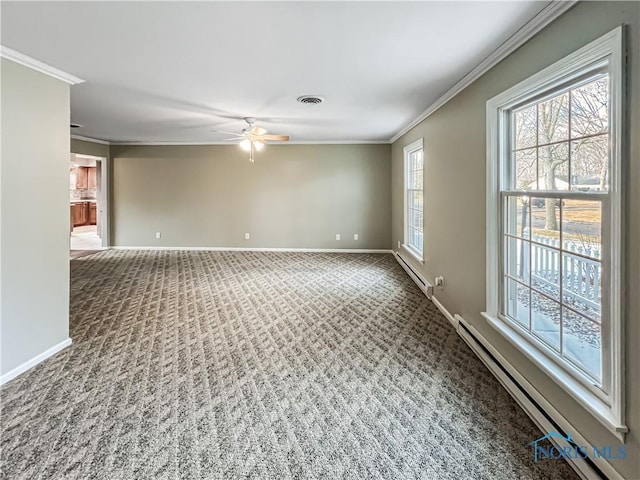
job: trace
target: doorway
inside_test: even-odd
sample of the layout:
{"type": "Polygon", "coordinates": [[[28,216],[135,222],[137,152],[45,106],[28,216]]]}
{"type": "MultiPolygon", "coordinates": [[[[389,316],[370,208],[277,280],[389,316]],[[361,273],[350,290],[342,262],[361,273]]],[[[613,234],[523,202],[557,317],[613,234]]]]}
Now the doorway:
{"type": "Polygon", "coordinates": [[[106,203],[106,158],[72,153],[70,160],[70,247],[71,258],[75,258],[99,251],[107,247],[108,232],[107,228],[106,203]]]}

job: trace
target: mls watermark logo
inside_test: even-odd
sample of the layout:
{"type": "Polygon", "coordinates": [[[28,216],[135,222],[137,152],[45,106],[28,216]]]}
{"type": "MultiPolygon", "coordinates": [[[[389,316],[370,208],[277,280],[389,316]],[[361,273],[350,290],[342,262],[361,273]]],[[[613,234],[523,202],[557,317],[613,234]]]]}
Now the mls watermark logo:
{"type": "Polygon", "coordinates": [[[534,462],[544,459],[583,459],[590,458],[594,459],[601,458],[609,460],[622,459],[627,458],[626,445],[621,445],[617,446],[607,445],[600,447],[576,444],[569,433],[564,436],[556,432],[551,432],[526,445],[532,446],[534,451],[534,462]],[[553,438],[559,439],[561,444],[557,446],[543,441],[552,439],[553,438]],[[567,443],[563,447],[561,445],[567,443]]]}

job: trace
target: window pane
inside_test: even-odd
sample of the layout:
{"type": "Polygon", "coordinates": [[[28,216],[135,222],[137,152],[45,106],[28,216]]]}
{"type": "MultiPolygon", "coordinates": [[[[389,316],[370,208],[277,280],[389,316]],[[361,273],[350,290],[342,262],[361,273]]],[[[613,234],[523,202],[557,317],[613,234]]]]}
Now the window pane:
{"type": "Polygon", "coordinates": [[[422,210],[423,206],[423,192],[421,191],[411,191],[409,196],[410,200],[410,202],[409,207],[415,209],[422,210]]]}
{"type": "Polygon", "coordinates": [[[568,139],[569,133],[568,127],[569,123],[568,93],[564,93],[544,102],[538,104],[538,145],[546,144],[552,142],[568,139]]]}
{"type": "Polygon", "coordinates": [[[410,245],[414,248],[419,252],[422,253],[423,241],[422,229],[418,230],[414,230],[413,237],[413,243],[410,245]]]}
{"type": "Polygon", "coordinates": [[[562,261],[563,277],[563,303],[571,307],[586,316],[596,321],[601,321],[602,276],[602,270],[600,262],[564,253],[562,261]]]}
{"type": "Polygon", "coordinates": [[[608,76],[605,77],[572,90],[571,95],[571,111],[572,117],[571,134],[572,138],[595,134],[608,131],[608,104],[609,100],[608,83],[608,76]]]}
{"type": "Polygon", "coordinates": [[[422,231],[423,223],[422,212],[418,210],[415,210],[411,213],[413,213],[412,218],[410,225],[414,228],[419,231],[422,231]]]}
{"type": "Polygon", "coordinates": [[[519,189],[538,189],[537,184],[537,175],[536,148],[523,150],[514,153],[516,166],[515,173],[515,185],[512,187],[519,189]]]}
{"type": "Polygon", "coordinates": [[[601,381],[601,329],[599,325],[567,309],[563,309],[563,356],[571,359],[584,370],[590,374],[597,380],[601,381]]]}
{"type": "Polygon", "coordinates": [[[511,318],[516,321],[527,329],[529,329],[529,289],[513,280],[507,278],[505,284],[505,300],[506,306],[505,310],[507,315],[511,318]]]}
{"type": "Polygon", "coordinates": [[[538,190],[568,190],[568,178],[569,142],[540,147],[538,151],[538,190]]]}
{"type": "Polygon", "coordinates": [[[602,203],[597,201],[571,200],[567,199],[562,208],[562,219],[563,249],[569,252],[573,252],[580,255],[564,254],[562,263],[563,273],[563,302],[584,315],[594,320],[601,321],[602,271],[601,256],[602,249],[601,238],[602,203]]]}
{"type": "Polygon", "coordinates": [[[422,247],[423,239],[423,187],[424,163],[423,150],[419,149],[411,152],[406,153],[406,185],[405,189],[407,197],[406,207],[407,205],[405,231],[406,243],[421,254],[423,249],[422,247]]]}
{"type": "Polygon", "coordinates": [[[571,189],[583,191],[587,192],[592,191],[608,190],[609,135],[602,135],[571,142],[571,189]]]}
{"type": "Polygon", "coordinates": [[[532,243],[531,248],[531,284],[537,290],[551,297],[556,300],[560,301],[560,274],[561,270],[560,261],[560,251],[550,245],[558,245],[558,242],[542,237],[537,240],[542,240],[546,243],[541,244],[537,243],[532,243]]]}
{"type": "Polygon", "coordinates": [[[414,163],[413,169],[423,169],[423,150],[418,150],[412,154],[412,159],[414,163]]]}
{"type": "Polygon", "coordinates": [[[560,323],[561,319],[560,312],[560,304],[537,293],[532,291],[531,293],[532,311],[532,332],[547,343],[551,347],[558,351],[560,350],[560,323]]]}
{"type": "Polygon", "coordinates": [[[410,188],[420,190],[422,190],[423,186],[423,170],[417,170],[413,172],[412,173],[410,183],[410,188]]]}
{"type": "Polygon", "coordinates": [[[507,212],[506,227],[505,229],[506,233],[520,237],[528,238],[530,233],[528,197],[515,196],[507,198],[507,212]],[[524,201],[527,205],[522,205],[524,201]]]}
{"type": "Polygon", "coordinates": [[[535,105],[528,108],[518,111],[514,113],[514,149],[520,149],[535,146],[536,142],[537,129],[536,128],[536,112],[537,108],[535,105]]]}
{"type": "Polygon", "coordinates": [[[559,241],[560,217],[560,211],[559,207],[562,201],[556,198],[547,198],[533,197],[530,200],[531,214],[531,232],[532,238],[543,243],[549,243],[549,245],[554,245],[554,241],[559,241]]]}
{"type": "Polygon", "coordinates": [[[591,201],[567,199],[563,201],[562,210],[562,225],[563,249],[572,252],[587,256],[599,260],[601,257],[602,204],[598,201],[591,201]]]}
{"type": "Polygon", "coordinates": [[[530,255],[530,246],[529,242],[514,238],[506,237],[507,247],[505,263],[506,267],[505,270],[508,275],[519,280],[528,285],[529,283],[530,255]]]}

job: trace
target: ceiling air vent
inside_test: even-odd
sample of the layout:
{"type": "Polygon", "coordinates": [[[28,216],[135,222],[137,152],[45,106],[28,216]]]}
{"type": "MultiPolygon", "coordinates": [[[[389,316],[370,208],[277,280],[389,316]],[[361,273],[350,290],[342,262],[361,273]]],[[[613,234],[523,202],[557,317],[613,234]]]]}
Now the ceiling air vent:
{"type": "Polygon", "coordinates": [[[82,126],[82,125],[74,123],[71,123],[70,126],[70,128],[74,129],[77,128],[81,128],[82,126]]]}
{"type": "Polygon", "coordinates": [[[321,96],[313,95],[306,95],[296,98],[299,103],[310,105],[314,105],[322,103],[325,101],[325,98],[321,96]]]}

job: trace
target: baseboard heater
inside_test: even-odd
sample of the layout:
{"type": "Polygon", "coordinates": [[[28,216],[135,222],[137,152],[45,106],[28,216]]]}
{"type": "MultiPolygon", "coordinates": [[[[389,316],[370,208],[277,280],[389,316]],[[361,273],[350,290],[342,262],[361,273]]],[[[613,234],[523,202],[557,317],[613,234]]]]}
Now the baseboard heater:
{"type": "MultiPolygon", "coordinates": [[[[503,364],[507,362],[479,333],[458,314],[452,315],[433,295],[433,286],[420,275],[399,253],[394,251],[396,259],[410,277],[451,323],[458,334],[523,410],[542,432],[548,432],[555,431],[566,437],[568,428],[563,428],[546,410],[554,412],[558,417],[563,417],[550,404],[546,407],[536,400],[522,384],[528,384],[526,378],[518,379],[521,375],[515,369],[513,374],[503,364]]],[[[601,467],[590,458],[576,460],[569,458],[568,460],[580,477],[586,480],[605,480],[623,478],[609,464],[605,463],[601,467]]],[[[584,445],[588,444],[577,432],[571,431],[573,437],[584,445]]],[[[568,445],[563,445],[556,438],[551,438],[552,443],[561,448],[568,445]]],[[[543,404],[545,399],[538,394],[543,404]]],[[[529,385],[534,392],[533,386],[529,385]]]]}
{"type": "MultiPolygon", "coordinates": [[[[544,432],[555,431],[566,437],[567,433],[546,411],[505,367],[474,333],[462,317],[456,315],[457,321],[457,331],[459,335],[498,380],[512,397],[518,403],[537,426],[544,432]]],[[[608,480],[609,478],[589,457],[578,460],[569,459],[578,474],[585,479],[597,479],[608,480]]],[[[552,437],[551,441],[559,447],[563,447],[552,437]]],[[[575,432],[571,432],[575,438],[575,432]]]]}
{"type": "Polygon", "coordinates": [[[432,299],[433,291],[433,286],[418,273],[398,252],[394,252],[395,257],[398,262],[417,285],[429,299],[432,299]]]}

